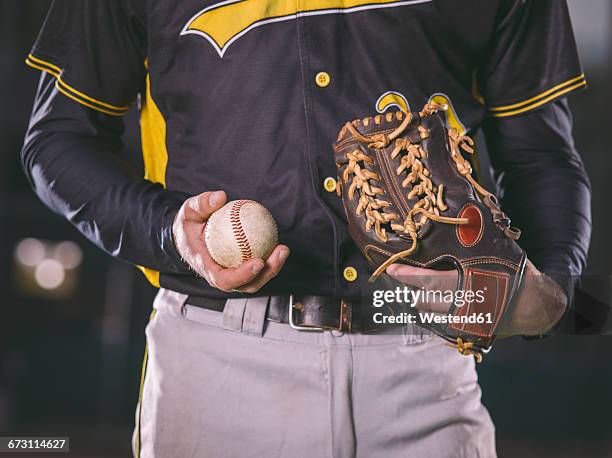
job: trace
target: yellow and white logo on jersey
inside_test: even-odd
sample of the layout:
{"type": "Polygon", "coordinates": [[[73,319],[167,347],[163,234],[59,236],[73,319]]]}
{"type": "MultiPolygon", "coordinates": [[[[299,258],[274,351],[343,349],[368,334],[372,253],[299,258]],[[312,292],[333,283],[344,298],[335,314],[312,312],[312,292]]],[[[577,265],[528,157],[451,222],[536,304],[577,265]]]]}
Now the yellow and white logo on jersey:
{"type": "MultiPolygon", "coordinates": [[[[461,135],[465,135],[467,131],[466,127],[461,121],[450,98],[446,94],[440,93],[436,93],[430,96],[428,103],[436,103],[444,105],[447,105],[446,117],[449,127],[457,130],[461,135]]],[[[380,96],[376,102],[375,110],[379,113],[383,113],[390,108],[395,107],[406,112],[410,111],[410,106],[405,96],[399,92],[393,91],[387,91],[380,96]]]]}
{"type": "Polygon", "coordinates": [[[212,45],[221,57],[234,42],[255,28],[268,24],[295,19],[302,16],[310,16],[330,14],[346,14],[360,11],[426,3],[434,0],[406,0],[402,1],[380,0],[227,0],[208,7],[200,11],[191,18],[182,30],[181,35],[195,34],[206,38],[212,45]]]}
{"type": "Polygon", "coordinates": [[[378,113],[384,113],[388,109],[392,107],[398,108],[402,111],[406,112],[410,111],[410,105],[405,96],[399,92],[393,91],[387,91],[380,96],[376,102],[375,108],[378,113]]]}

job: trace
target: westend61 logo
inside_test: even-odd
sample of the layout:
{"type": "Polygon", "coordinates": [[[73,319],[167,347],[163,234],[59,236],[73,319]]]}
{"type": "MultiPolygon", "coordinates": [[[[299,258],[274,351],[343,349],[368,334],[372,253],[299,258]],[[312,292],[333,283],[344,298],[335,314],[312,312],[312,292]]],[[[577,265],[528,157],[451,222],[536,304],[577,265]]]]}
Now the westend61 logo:
{"type": "MultiPolygon", "coordinates": [[[[376,308],[381,308],[386,305],[403,305],[416,308],[421,304],[435,304],[451,306],[460,307],[474,303],[479,304],[483,303],[485,299],[485,290],[433,290],[417,289],[406,287],[398,287],[393,290],[374,290],[372,297],[372,305],[376,308]]],[[[492,323],[492,313],[474,313],[461,316],[456,316],[446,313],[418,311],[418,316],[412,313],[403,312],[396,314],[386,314],[382,312],[374,313],[372,317],[375,324],[414,324],[420,321],[429,324],[492,323]]]]}

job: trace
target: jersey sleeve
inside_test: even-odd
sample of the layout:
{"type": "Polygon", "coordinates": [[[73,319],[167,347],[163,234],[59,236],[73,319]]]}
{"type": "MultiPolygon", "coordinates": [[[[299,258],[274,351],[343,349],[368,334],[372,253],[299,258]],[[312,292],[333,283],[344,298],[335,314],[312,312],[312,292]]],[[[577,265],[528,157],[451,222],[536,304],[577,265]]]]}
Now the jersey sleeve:
{"type": "Polygon", "coordinates": [[[539,108],[555,100],[586,87],[587,83],[581,66],[566,0],[510,0],[511,4],[506,13],[498,22],[490,52],[484,66],[480,69],[479,86],[490,115],[497,117],[508,117],[517,116],[539,108]]]}
{"type": "Polygon", "coordinates": [[[77,1],[54,0],[38,37],[26,61],[28,65],[55,76],[57,89],[65,96],[87,107],[109,115],[120,116],[127,112],[141,89],[145,76],[145,66],[146,46],[142,15],[135,0],[81,0],[77,1]]]}

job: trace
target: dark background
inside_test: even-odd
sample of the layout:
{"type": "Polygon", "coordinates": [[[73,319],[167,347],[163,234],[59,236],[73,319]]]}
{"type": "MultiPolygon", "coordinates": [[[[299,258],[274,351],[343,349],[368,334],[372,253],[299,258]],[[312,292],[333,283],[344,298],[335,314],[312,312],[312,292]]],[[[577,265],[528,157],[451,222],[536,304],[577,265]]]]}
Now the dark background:
{"type": "MultiPolygon", "coordinates": [[[[118,457],[130,455],[130,439],[144,347],[144,331],[155,292],[136,269],[113,260],[85,242],[69,224],[43,207],[30,189],[21,170],[19,154],[39,74],[22,64],[41,24],[49,2],[45,0],[0,0],[0,435],[69,435],[74,457],[118,457]],[[25,265],[17,253],[43,253],[57,270],[58,243],[71,240],[79,246],[82,262],[76,267],[63,269],[66,276],[59,288],[45,289],[37,285],[36,274],[51,281],[56,270],[39,271],[25,265]]],[[[479,368],[484,401],[497,425],[499,457],[612,457],[612,339],[604,336],[560,336],[533,343],[517,339],[500,342],[479,368]]],[[[575,117],[575,138],[593,183],[594,231],[585,288],[609,304],[607,289],[611,272],[609,231],[612,226],[609,203],[612,157],[609,132],[612,128],[612,5],[609,0],[569,1],[590,87],[589,91],[570,99],[575,117]]],[[[128,115],[127,155],[140,167],[137,113],[128,115]]]]}

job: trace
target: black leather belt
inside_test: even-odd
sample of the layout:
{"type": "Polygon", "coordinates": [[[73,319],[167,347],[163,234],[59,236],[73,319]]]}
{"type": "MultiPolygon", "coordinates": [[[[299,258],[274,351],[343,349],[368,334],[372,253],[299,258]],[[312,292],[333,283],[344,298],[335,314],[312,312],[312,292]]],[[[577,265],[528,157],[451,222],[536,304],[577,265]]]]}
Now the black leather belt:
{"type": "MultiPolygon", "coordinates": [[[[349,300],[323,296],[299,295],[289,296],[271,296],[268,305],[266,318],[271,321],[289,324],[292,328],[302,331],[313,331],[336,330],[344,332],[367,332],[378,331],[401,325],[385,325],[374,323],[373,314],[380,310],[373,308],[371,304],[364,304],[357,300],[349,300]]],[[[226,300],[204,298],[200,297],[189,297],[186,304],[220,312],[224,310],[226,300]]]]}

